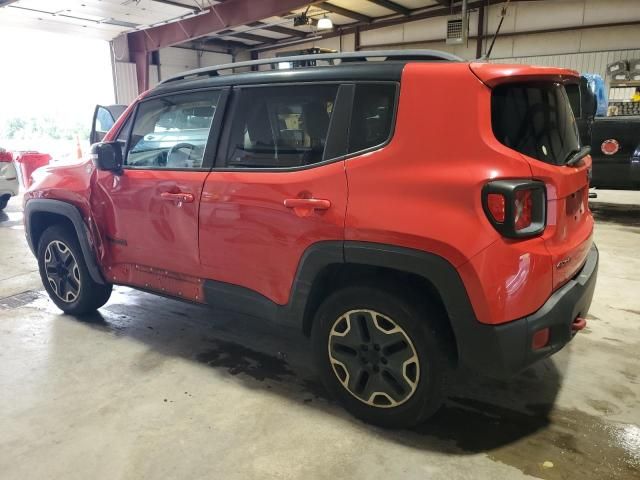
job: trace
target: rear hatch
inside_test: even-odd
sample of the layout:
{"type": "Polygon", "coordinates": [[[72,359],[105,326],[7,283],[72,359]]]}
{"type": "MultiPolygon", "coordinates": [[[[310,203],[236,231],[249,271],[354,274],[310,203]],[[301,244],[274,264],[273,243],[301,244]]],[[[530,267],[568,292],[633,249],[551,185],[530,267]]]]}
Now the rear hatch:
{"type": "Polygon", "coordinates": [[[588,194],[591,159],[580,143],[579,132],[564,85],[580,81],[577,72],[563,69],[510,65],[471,64],[472,71],[486,84],[492,88],[491,108],[492,112],[492,127],[496,139],[504,145],[520,153],[530,166],[533,178],[545,182],[547,194],[547,226],[543,235],[545,245],[552,257],[553,265],[553,286],[554,290],[574,276],[584,263],[592,243],[593,219],[588,206],[588,194]]]}

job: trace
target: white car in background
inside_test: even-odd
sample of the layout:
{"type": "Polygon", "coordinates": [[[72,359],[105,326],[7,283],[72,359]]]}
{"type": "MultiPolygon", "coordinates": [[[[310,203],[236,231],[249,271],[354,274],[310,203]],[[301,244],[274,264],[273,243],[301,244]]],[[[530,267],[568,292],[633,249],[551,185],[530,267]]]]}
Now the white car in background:
{"type": "Polygon", "coordinates": [[[13,157],[11,153],[0,147],[0,211],[2,211],[7,205],[10,198],[17,195],[19,190],[19,184],[17,172],[13,161],[13,157]]]}

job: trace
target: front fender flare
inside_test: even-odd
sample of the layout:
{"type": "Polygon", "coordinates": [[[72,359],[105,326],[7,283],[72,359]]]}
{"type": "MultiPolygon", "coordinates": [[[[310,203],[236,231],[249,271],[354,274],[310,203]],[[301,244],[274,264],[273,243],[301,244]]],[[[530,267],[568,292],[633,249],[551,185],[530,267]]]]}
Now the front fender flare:
{"type": "Polygon", "coordinates": [[[65,217],[71,222],[74,227],[82,252],[87,268],[92,279],[97,283],[102,284],[106,283],[97,262],[89,229],[82,216],[79,210],[73,205],[63,201],[51,199],[31,199],[26,202],[24,213],[24,224],[27,241],[32,252],[37,256],[37,248],[33,234],[33,222],[34,214],[39,213],[49,213],[65,217]]]}

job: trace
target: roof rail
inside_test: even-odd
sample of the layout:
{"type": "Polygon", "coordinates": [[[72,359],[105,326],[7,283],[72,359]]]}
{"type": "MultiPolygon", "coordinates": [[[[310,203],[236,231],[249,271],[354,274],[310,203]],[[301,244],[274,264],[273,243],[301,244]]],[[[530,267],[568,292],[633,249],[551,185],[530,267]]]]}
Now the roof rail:
{"type": "Polygon", "coordinates": [[[332,53],[301,55],[263,59],[218,65],[191,70],[164,80],[160,84],[166,83],[198,76],[218,76],[220,71],[225,70],[263,65],[275,65],[283,63],[324,60],[329,61],[335,66],[338,59],[341,63],[352,62],[364,62],[371,58],[381,58],[387,60],[453,61],[464,61],[459,57],[442,51],[421,49],[411,49],[409,50],[377,50],[339,53],[332,53]]]}

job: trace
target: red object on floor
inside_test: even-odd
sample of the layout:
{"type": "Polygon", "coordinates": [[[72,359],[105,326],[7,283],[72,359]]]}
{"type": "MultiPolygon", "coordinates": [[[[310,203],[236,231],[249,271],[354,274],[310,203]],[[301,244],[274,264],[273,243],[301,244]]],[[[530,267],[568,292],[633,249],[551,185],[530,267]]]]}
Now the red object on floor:
{"type": "Polygon", "coordinates": [[[576,317],[572,324],[572,330],[575,331],[579,331],[585,328],[587,323],[585,319],[581,317],[576,317]]]}
{"type": "Polygon", "coordinates": [[[30,151],[25,152],[20,152],[15,159],[16,164],[19,166],[22,182],[25,189],[29,188],[32,182],[31,174],[38,168],[48,165],[52,158],[49,154],[30,151]]]}

